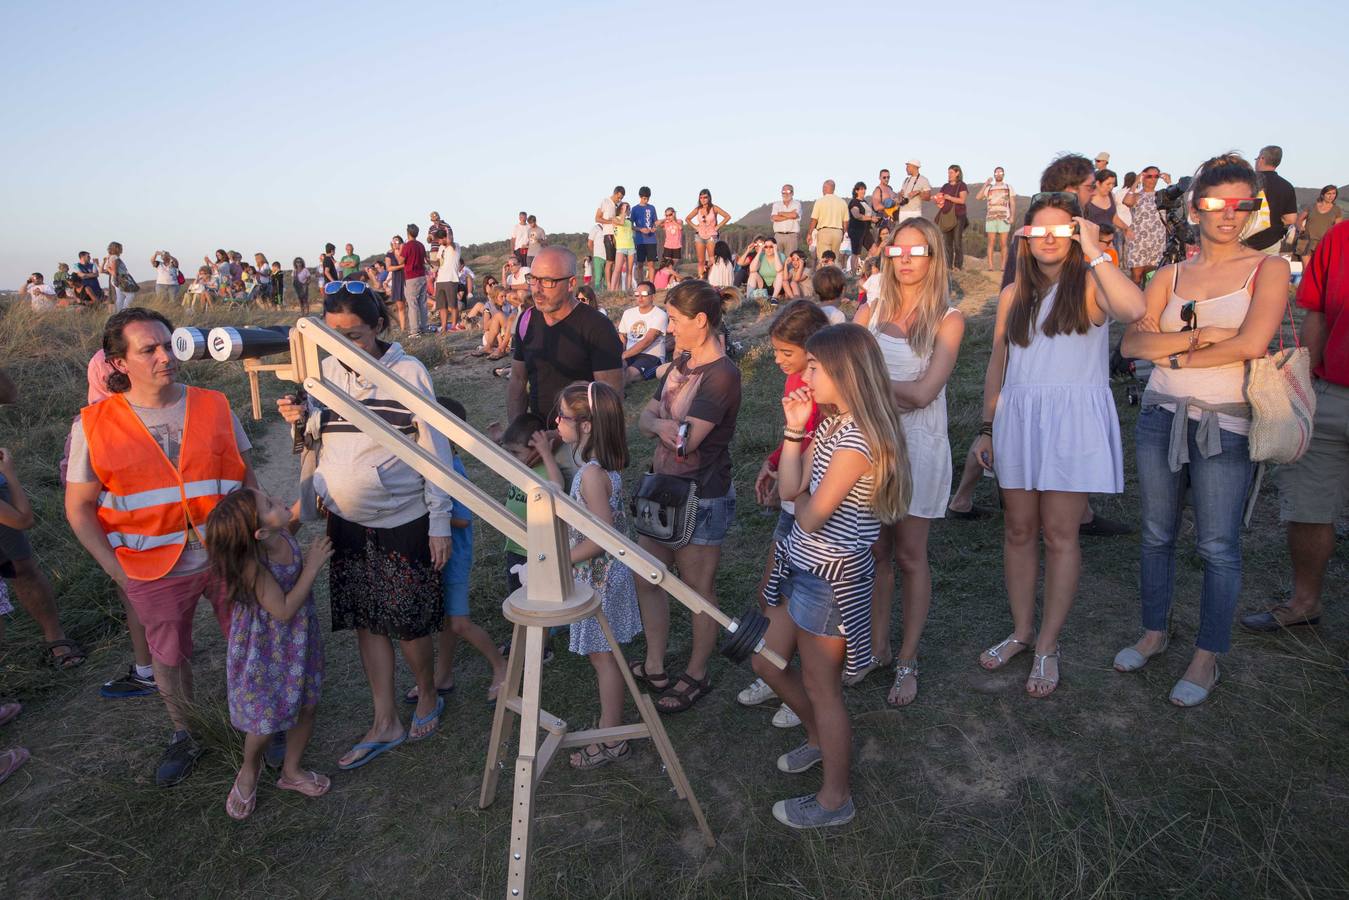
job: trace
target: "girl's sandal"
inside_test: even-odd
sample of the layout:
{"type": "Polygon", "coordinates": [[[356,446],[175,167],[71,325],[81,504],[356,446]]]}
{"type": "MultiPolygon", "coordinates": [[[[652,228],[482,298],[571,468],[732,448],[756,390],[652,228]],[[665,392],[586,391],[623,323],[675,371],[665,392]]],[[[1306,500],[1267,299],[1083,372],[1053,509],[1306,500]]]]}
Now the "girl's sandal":
{"type": "Polygon", "coordinates": [[[980,657],[980,664],[985,670],[995,671],[1005,666],[1013,658],[1026,650],[1031,648],[1035,639],[1033,636],[1030,642],[1018,640],[1013,634],[996,645],[985,650],[980,657]],[[1012,645],[1020,647],[1013,652],[1007,652],[1012,645]],[[994,666],[985,664],[986,659],[995,662],[994,666]]]}
{"type": "Polygon", "coordinates": [[[897,708],[901,708],[913,703],[917,695],[917,677],[919,673],[916,660],[910,661],[900,661],[896,664],[894,680],[886,701],[888,705],[897,708]],[[914,691],[907,695],[901,694],[901,685],[909,678],[913,679],[914,691]]]}
{"type": "Polygon", "coordinates": [[[251,795],[245,798],[239,790],[237,776],[225,803],[225,810],[230,817],[238,822],[246,819],[253,813],[256,803],[256,784],[251,795]]]}
{"type": "Polygon", "coordinates": [[[1026,692],[1035,698],[1045,698],[1054,692],[1060,683],[1060,674],[1059,670],[1060,654],[1057,646],[1055,652],[1048,654],[1035,653],[1031,674],[1026,683],[1026,692]],[[1055,662],[1055,673],[1051,676],[1046,674],[1045,663],[1052,658],[1055,662]]]}
{"type": "Polygon", "coordinates": [[[326,794],[331,787],[331,782],[328,777],[313,771],[308,771],[305,778],[293,781],[283,776],[277,780],[276,785],[279,789],[293,791],[300,793],[307,797],[316,798],[326,794]]]}
{"type": "Polygon", "coordinates": [[[627,740],[622,740],[617,745],[597,744],[586,746],[579,752],[571,756],[570,763],[574,769],[583,770],[598,768],[626,758],[630,755],[630,750],[627,740]]]}

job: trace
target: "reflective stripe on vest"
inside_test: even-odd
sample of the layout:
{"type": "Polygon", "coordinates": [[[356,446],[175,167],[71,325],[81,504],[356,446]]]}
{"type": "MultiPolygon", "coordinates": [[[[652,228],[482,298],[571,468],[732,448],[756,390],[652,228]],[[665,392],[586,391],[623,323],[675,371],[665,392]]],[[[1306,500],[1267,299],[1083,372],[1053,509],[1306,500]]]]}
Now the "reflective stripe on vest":
{"type": "Polygon", "coordinates": [[[242,484],[248,470],[238,450],[228,399],[218,392],[188,386],[186,392],[183,431],[177,460],[170,460],[123,395],[118,394],[82,410],[81,419],[89,449],[91,467],[102,487],[96,510],[100,525],[128,576],[139,581],[154,581],[172,571],[194,531],[199,532],[221,497],[242,484]]]}

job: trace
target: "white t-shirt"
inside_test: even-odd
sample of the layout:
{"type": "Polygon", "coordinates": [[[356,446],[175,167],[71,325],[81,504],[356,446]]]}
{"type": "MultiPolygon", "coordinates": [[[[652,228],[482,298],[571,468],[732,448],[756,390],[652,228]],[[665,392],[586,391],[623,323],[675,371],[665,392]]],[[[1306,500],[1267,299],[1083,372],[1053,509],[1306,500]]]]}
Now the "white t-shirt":
{"type": "Polygon", "coordinates": [[[512,228],[511,237],[514,249],[525,249],[529,241],[529,225],[518,223],[512,228]]]}
{"type": "Polygon", "coordinates": [[[771,209],[771,215],[795,212],[798,218],[788,220],[772,221],[774,233],[799,233],[802,210],[802,205],[800,201],[793,199],[788,205],[778,201],[773,203],[771,209]]]}
{"type": "Polygon", "coordinates": [[[168,260],[162,260],[156,267],[156,284],[163,285],[177,285],[178,271],[168,260]]]}
{"type": "Polygon", "coordinates": [[[436,279],[436,283],[458,282],[458,272],[461,266],[461,261],[458,248],[453,245],[442,245],[439,250],[440,258],[436,279]]]}
{"type": "Polygon", "coordinates": [[[597,222],[592,228],[588,236],[593,243],[592,256],[601,257],[606,256],[603,239],[605,233],[602,226],[597,222]]]}
{"type": "MultiPolygon", "coordinates": [[[[660,332],[662,335],[668,332],[668,315],[661,307],[655,306],[648,312],[643,313],[636,307],[630,307],[623,312],[618,329],[625,342],[625,350],[630,349],[638,343],[652,330],[660,332]]],[[[665,358],[665,341],[658,338],[642,352],[655,357],[663,362],[665,358]]]]}
{"type": "Polygon", "coordinates": [[[526,279],[530,272],[529,267],[522,267],[518,273],[514,274],[508,274],[506,277],[506,284],[508,288],[524,287],[528,285],[526,279]]]}
{"type": "Polygon", "coordinates": [[[916,176],[909,176],[904,179],[898,192],[901,197],[907,196],[911,198],[901,211],[905,214],[921,214],[922,203],[920,195],[925,192],[932,192],[931,184],[926,177],[920,174],[916,176]]]}
{"type": "MultiPolygon", "coordinates": [[[[845,324],[847,320],[846,314],[836,306],[821,304],[819,308],[825,315],[830,325],[836,325],[845,324]]],[[[869,300],[871,296],[869,292],[868,296],[869,300]]]]}
{"type": "MultiPolygon", "coordinates": [[[[607,219],[612,219],[617,217],[617,205],[610,195],[603,199],[599,208],[601,217],[607,219]]],[[[604,235],[611,235],[615,233],[616,226],[612,224],[601,224],[604,235]]]]}
{"type": "Polygon", "coordinates": [[[1116,214],[1126,227],[1131,227],[1132,223],[1132,210],[1124,204],[1124,197],[1129,193],[1129,189],[1121,187],[1117,187],[1112,191],[1112,195],[1116,203],[1116,214]]]}
{"type": "Polygon", "coordinates": [[[881,284],[881,278],[880,273],[878,270],[865,280],[863,287],[869,303],[874,301],[879,295],[881,284]]]}
{"type": "Polygon", "coordinates": [[[27,285],[27,291],[32,309],[37,312],[44,312],[55,309],[54,297],[56,292],[53,286],[45,283],[27,285]]]}

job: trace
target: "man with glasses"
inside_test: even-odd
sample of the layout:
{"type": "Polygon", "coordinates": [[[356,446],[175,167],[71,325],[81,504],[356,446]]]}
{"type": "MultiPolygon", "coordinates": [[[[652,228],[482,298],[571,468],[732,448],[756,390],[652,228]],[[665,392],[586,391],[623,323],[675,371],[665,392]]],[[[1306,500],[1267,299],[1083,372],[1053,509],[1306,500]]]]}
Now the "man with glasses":
{"type": "Polygon", "coordinates": [[[921,163],[918,159],[912,158],[906,162],[906,177],[896,197],[897,212],[894,217],[897,223],[922,216],[922,203],[930,199],[933,190],[928,179],[920,174],[921,163]]]}
{"type": "Polygon", "coordinates": [[[776,242],[785,254],[789,254],[798,248],[802,209],[802,204],[794,198],[794,187],[790,184],[784,184],[781,191],[781,200],[773,202],[771,209],[771,217],[776,242]]]}
{"type": "Polygon", "coordinates": [[[1261,149],[1254,165],[1260,182],[1259,196],[1265,200],[1262,210],[1256,215],[1256,230],[1244,240],[1248,246],[1271,255],[1278,255],[1289,229],[1297,220],[1297,202],[1294,187],[1275,171],[1282,161],[1282,149],[1274,144],[1261,149]]]}
{"type": "Polygon", "coordinates": [[[514,346],[507,400],[507,419],[512,421],[528,410],[540,416],[555,427],[557,397],[568,384],[577,381],[601,381],[623,393],[623,346],[612,322],[601,310],[577,301],[577,261],[572,252],[559,246],[546,247],[537,257],[527,278],[535,309],[514,346]]]}
{"type": "Polygon", "coordinates": [[[621,316],[618,330],[626,345],[622,354],[625,384],[655,378],[658,370],[665,360],[665,335],[668,331],[668,315],[663,309],[656,307],[654,302],[655,288],[652,281],[642,281],[637,285],[635,293],[638,305],[626,309],[621,316]]]}
{"type": "Polygon", "coordinates": [[[1108,152],[1102,151],[1095,156],[1094,163],[1095,171],[1100,172],[1109,168],[1110,156],[1108,152]]]}
{"type": "Polygon", "coordinates": [[[870,202],[873,212],[887,221],[892,220],[897,210],[897,193],[891,185],[891,174],[889,169],[881,169],[878,176],[878,184],[872,193],[870,202]]]}

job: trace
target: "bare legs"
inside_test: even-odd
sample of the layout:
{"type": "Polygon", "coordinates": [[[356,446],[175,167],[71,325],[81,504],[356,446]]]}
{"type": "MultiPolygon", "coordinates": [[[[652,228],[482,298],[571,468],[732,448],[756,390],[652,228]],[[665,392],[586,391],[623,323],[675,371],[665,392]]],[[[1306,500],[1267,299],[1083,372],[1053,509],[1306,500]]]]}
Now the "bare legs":
{"type": "MultiPolygon", "coordinates": [[[[54,592],[51,583],[34,558],[12,561],[16,576],[9,580],[19,603],[38,625],[42,631],[45,641],[50,642],[65,639],[65,634],[59,621],[54,592]]],[[[69,648],[56,648],[55,655],[59,658],[73,651],[69,648]]],[[[145,633],[141,628],[141,638],[143,643],[145,633]]]]}
{"type": "MultiPolygon", "coordinates": [[[[721,546],[688,545],[673,552],[657,542],[644,537],[640,541],[641,546],[668,566],[673,562],[680,578],[714,605],[718,604],[715,592],[715,577],[721,553],[721,546]]],[[[665,672],[665,657],[669,632],[669,599],[663,590],[640,579],[635,579],[647,646],[645,669],[648,675],[657,676],[665,672]]],[[[718,628],[716,622],[705,616],[695,614],[692,626],[692,649],[686,670],[690,677],[700,680],[706,677],[708,662],[715,647],[718,628]]]]}
{"type": "Polygon", "coordinates": [[[1325,573],[1335,546],[1334,525],[1290,522],[1287,528],[1287,538],[1292,568],[1294,591],[1288,605],[1290,611],[1288,618],[1295,620],[1320,615],[1322,607],[1321,600],[1325,573]]]}
{"type": "MultiPolygon", "coordinates": [[[[357,629],[358,645],[364,670],[370,685],[374,711],[374,722],[361,741],[382,743],[395,740],[405,733],[397,712],[394,687],[394,652],[392,639],[365,629],[357,629]]],[[[434,683],[432,657],[432,643],[429,636],[399,643],[415,679],[419,693],[416,711],[417,717],[425,717],[434,711],[437,696],[434,683]]],[[[350,751],[339,761],[339,765],[348,765],[360,758],[365,751],[350,751]]]]}

